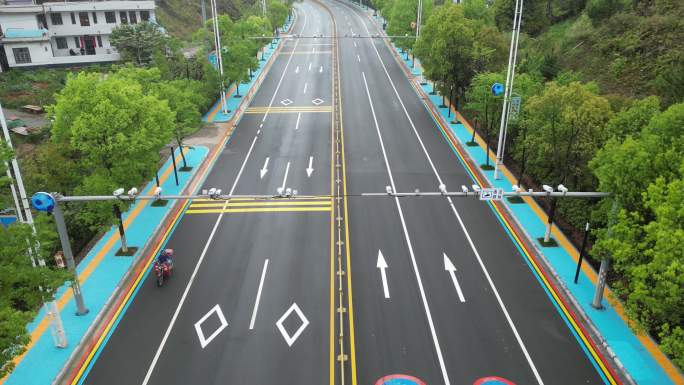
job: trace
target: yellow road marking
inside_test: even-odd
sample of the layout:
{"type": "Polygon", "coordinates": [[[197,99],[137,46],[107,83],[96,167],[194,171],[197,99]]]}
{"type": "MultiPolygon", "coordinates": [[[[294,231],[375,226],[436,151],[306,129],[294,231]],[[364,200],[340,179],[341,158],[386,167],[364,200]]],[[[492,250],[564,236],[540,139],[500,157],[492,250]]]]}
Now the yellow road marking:
{"type": "MultiPolygon", "coordinates": [[[[229,202],[293,202],[316,200],[323,202],[327,202],[333,198],[321,194],[321,196],[297,196],[296,199],[282,198],[231,198],[229,202]]],[[[212,202],[216,203],[220,202],[222,204],[225,200],[208,199],[202,198],[192,199],[192,203],[205,202],[212,202]]]]}
{"type": "Polygon", "coordinates": [[[249,108],[244,112],[247,114],[255,114],[276,113],[322,113],[326,112],[328,113],[332,112],[332,106],[311,107],[301,106],[300,107],[280,108],[256,107],[249,108]]]}
{"type": "MultiPolygon", "coordinates": [[[[225,205],[227,207],[243,207],[276,206],[314,206],[327,205],[329,206],[333,203],[330,201],[310,201],[293,201],[275,202],[271,201],[267,202],[243,202],[229,203],[225,205]]],[[[224,205],[223,203],[193,203],[190,207],[191,210],[197,208],[219,207],[223,207],[224,205]]]]}
{"type": "Polygon", "coordinates": [[[200,214],[223,213],[238,213],[281,212],[327,212],[333,209],[329,206],[325,207],[275,207],[253,208],[229,209],[206,209],[194,210],[190,209],[186,211],[186,214],[200,214]]]}
{"type": "Polygon", "coordinates": [[[280,55],[288,54],[329,54],[333,52],[331,51],[297,51],[293,52],[291,51],[289,52],[281,52],[280,55]]]}

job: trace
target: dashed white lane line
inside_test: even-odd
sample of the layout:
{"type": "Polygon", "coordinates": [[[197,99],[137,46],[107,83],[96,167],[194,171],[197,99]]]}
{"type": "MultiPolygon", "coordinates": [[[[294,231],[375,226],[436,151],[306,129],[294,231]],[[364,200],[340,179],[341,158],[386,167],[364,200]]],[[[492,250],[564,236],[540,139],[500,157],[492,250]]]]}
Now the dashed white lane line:
{"type": "Polygon", "coordinates": [[[284,190],[286,186],[286,183],[289,171],[290,166],[290,162],[288,162],[286,166],[285,174],[284,177],[283,182],[281,188],[284,190]]]}
{"type": "MultiPolygon", "coordinates": [[[[409,252],[411,261],[418,286],[422,302],[427,319],[430,331],[445,385],[450,385],[448,374],[445,365],[441,349],[432,318],[430,309],[427,300],[419,270],[417,264],[411,240],[407,230],[406,223],[401,205],[398,197],[395,196],[395,202],[399,215],[404,235],[409,252]]],[[[383,141],[373,104],[368,87],[367,81],[364,72],[362,72],[364,83],[376,130],[379,140],[391,186],[393,191],[397,191],[383,141]]]]}
{"type": "MultiPolygon", "coordinates": [[[[516,327],[505,306],[491,277],[480,256],[460,215],[453,204],[451,197],[446,197],[449,203],[453,212],[456,217],[481,268],[510,327],[513,332],[520,347],[539,385],[544,384],[528,351],[518,332],[516,327]]],[[[394,92],[402,107],[404,113],[408,120],[433,171],[440,185],[443,185],[442,179],[437,171],[427,150],[405,106],[383,61],[375,44],[372,45],[394,92]]],[[[354,13],[361,21],[370,36],[370,32],[365,22],[355,13],[354,13]]],[[[446,381],[448,381],[446,375],[444,372],[446,381]]]]}
{"type": "Polygon", "coordinates": [[[298,112],[295,128],[295,130],[299,130],[298,129],[300,122],[301,116],[301,112],[298,112]]]}
{"type": "Polygon", "coordinates": [[[254,329],[254,325],[259,305],[264,281],[268,266],[269,262],[269,259],[265,259],[264,266],[262,272],[255,302],[250,323],[249,329],[252,330],[254,329]]]}
{"type": "Polygon", "coordinates": [[[323,71],[323,66],[320,66],[319,71],[319,73],[322,73],[323,71]]]}
{"type": "Polygon", "coordinates": [[[295,73],[299,73],[299,66],[296,66],[295,73]]]}
{"type": "MultiPolygon", "coordinates": [[[[188,282],[184,290],[179,302],[157,350],[143,380],[142,385],[147,385],[149,381],[163,349],[166,343],[192,285],[195,279],[215,235],[221,221],[224,215],[225,210],[229,201],[226,200],[220,214],[217,218],[207,241],[202,251],[188,282]]],[[[247,153],[231,188],[229,195],[233,194],[235,189],[258,138],[258,136],[255,136],[247,153]]]]}
{"type": "Polygon", "coordinates": [[[306,82],[303,89],[303,94],[306,94],[308,85],[308,82],[306,82]]]}
{"type": "Polygon", "coordinates": [[[360,62],[360,57],[357,53],[357,61],[360,62]]]}
{"type": "Polygon", "coordinates": [[[308,71],[311,71],[312,63],[310,62],[308,66],[308,71]]]}

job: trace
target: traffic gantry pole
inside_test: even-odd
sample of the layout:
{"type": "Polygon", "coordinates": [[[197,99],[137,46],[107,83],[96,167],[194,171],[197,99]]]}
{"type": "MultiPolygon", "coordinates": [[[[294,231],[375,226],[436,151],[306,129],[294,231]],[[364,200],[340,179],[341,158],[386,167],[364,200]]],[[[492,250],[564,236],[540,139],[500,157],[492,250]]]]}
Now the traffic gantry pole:
{"type": "Polygon", "coordinates": [[[67,267],[73,274],[72,288],[77,307],[76,315],[83,315],[87,314],[89,310],[86,308],[82,294],[74,260],[72,251],[70,245],[69,237],[61,208],[56,199],[54,206],[52,213],[55,220],[61,244],[67,263],[67,267]]]}

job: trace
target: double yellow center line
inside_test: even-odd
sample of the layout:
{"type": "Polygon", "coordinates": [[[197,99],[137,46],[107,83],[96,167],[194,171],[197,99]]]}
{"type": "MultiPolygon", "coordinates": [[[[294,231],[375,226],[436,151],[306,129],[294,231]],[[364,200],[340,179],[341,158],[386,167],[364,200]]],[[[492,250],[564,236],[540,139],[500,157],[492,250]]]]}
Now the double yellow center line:
{"type": "Polygon", "coordinates": [[[228,202],[208,199],[194,199],[185,214],[204,214],[227,213],[262,213],[285,212],[330,212],[332,209],[332,199],[328,198],[320,198],[279,199],[278,198],[268,199],[238,198],[229,200],[228,202]]]}

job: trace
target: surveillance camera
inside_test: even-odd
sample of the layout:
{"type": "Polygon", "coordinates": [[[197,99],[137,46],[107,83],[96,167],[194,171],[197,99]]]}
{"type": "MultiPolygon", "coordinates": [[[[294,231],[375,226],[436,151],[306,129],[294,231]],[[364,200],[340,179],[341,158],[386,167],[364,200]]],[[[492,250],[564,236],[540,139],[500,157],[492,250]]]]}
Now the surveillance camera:
{"type": "Polygon", "coordinates": [[[557,188],[560,191],[565,194],[566,193],[568,192],[568,188],[563,185],[564,184],[559,184],[557,188]]]}
{"type": "Polygon", "coordinates": [[[293,197],[298,195],[298,190],[294,189],[293,191],[292,189],[292,195],[293,197]]]}
{"type": "Polygon", "coordinates": [[[122,188],[120,188],[116,190],[113,193],[113,195],[117,197],[123,194],[125,190],[122,188]]]}
{"type": "Polygon", "coordinates": [[[283,195],[283,189],[282,187],[278,187],[277,190],[276,189],[278,195],[281,196],[283,195]]]}
{"type": "Polygon", "coordinates": [[[292,194],[292,190],[291,188],[287,188],[286,191],[286,196],[290,197],[292,194]]]}
{"type": "Polygon", "coordinates": [[[443,195],[447,193],[447,190],[445,185],[444,184],[440,184],[439,186],[439,190],[443,195]]]}
{"type": "Polygon", "coordinates": [[[391,186],[386,186],[386,191],[388,195],[392,195],[393,191],[391,186]]]}
{"type": "Polygon", "coordinates": [[[475,185],[472,185],[472,189],[476,192],[480,192],[481,191],[481,187],[477,185],[473,184],[475,185]]]}
{"type": "Polygon", "coordinates": [[[552,193],[554,191],[553,187],[552,187],[548,185],[543,185],[543,190],[547,192],[548,193],[552,193]]]}
{"type": "Polygon", "coordinates": [[[158,197],[159,196],[160,196],[162,192],[162,188],[160,187],[156,187],[154,191],[154,195],[158,197]]]}
{"type": "Polygon", "coordinates": [[[216,188],[210,188],[208,192],[209,197],[210,196],[214,196],[216,193],[216,188]]]}
{"type": "Polygon", "coordinates": [[[221,189],[217,189],[215,192],[216,197],[217,196],[220,196],[222,192],[222,191],[221,189]]]}
{"type": "Polygon", "coordinates": [[[513,184],[515,185],[512,185],[512,190],[515,192],[519,192],[520,188],[517,184],[513,184]]]}
{"type": "Polygon", "coordinates": [[[130,189],[127,194],[130,196],[134,196],[138,194],[138,189],[134,187],[130,189]]]}
{"type": "Polygon", "coordinates": [[[462,192],[467,194],[469,191],[468,187],[464,185],[461,186],[462,192]]]}

